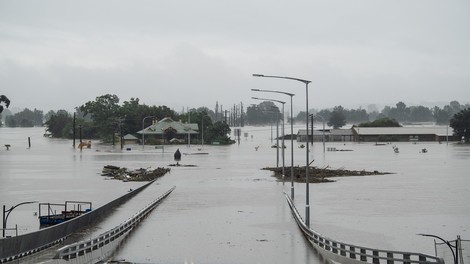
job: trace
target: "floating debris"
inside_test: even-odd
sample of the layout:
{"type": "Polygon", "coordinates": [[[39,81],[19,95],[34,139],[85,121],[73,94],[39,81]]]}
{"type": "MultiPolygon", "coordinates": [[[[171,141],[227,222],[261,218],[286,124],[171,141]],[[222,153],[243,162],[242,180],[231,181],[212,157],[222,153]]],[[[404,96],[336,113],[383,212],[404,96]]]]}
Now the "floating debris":
{"type": "Polygon", "coordinates": [[[392,147],[395,153],[399,153],[399,148],[396,146],[394,146],[392,147]]]}
{"type": "MultiPolygon", "coordinates": [[[[380,172],[376,170],[372,171],[367,171],[363,170],[357,171],[341,169],[333,169],[328,166],[323,168],[313,167],[309,167],[309,182],[313,183],[334,182],[335,181],[327,178],[339,177],[358,176],[365,176],[378,175],[393,174],[388,172],[380,172]]],[[[289,182],[290,180],[290,167],[285,167],[285,175],[283,178],[282,171],[282,167],[267,167],[262,170],[269,170],[274,172],[274,176],[280,181],[289,182]]],[[[305,171],[306,173],[305,166],[302,167],[296,166],[294,168],[294,182],[306,182],[305,171]]]]}
{"type": "Polygon", "coordinates": [[[177,163],[175,164],[170,164],[167,166],[176,167],[197,167],[197,165],[189,164],[186,165],[177,163]]]}
{"type": "Polygon", "coordinates": [[[101,176],[111,177],[115,179],[126,181],[150,181],[165,175],[166,173],[170,172],[170,168],[163,168],[159,167],[155,169],[148,168],[148,169],[141,168],[139,169],[129,170],[128,168],[115,166],[111,165],[107,165],[103,168],[101,176]]]}

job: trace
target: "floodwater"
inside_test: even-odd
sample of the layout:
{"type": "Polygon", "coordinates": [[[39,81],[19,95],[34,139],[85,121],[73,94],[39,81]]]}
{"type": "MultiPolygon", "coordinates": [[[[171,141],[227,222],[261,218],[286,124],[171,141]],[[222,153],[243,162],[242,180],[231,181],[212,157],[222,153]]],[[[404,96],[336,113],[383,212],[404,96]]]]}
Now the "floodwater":
{"type": "MultiPolygon", "coordinates": [[[[0,203],[8,207],[26,201],[62,203],[66,200],[92,202],[96,208],[144,183],[109,180],[99,175],[104,165],[112,165],[130,168],[165,167],[173,163],[173,154],[177,147],[183,154],[181,164],[197,167],[172,167],[170,172],[133,199],[115,210],[108,218],[90,232],[90,237],[108,230],[121,223],[173,186],[177,188],[128,237],[115,254],[115,259],[123,259],[138,263],[324,263],[323,259],[311,247],[298,230],[282,192],[290,192],[290,183],[279,183],[262,167],[276,166],[276,149],[272,148],[270,127],[244,127],[240,143],[229,146],[165,146],[165,151],[150,146],[126,145],[124,149],[93,142],[92,149],[72,149],[72,141],[44,138],[42,128],[0,128],[0,203]],[[31,140],[31,148],[28,147],[28,136],[31,140]],[[7,151],[4,144],[12,145],[7,151]]],[[[376,170],[393,174],[374,176],[336,178],[334,183],[310,184],[311,228],[335,240],[368,247],[404,251],[418,252],[434,255],[434,244],[432,238],[415,235],[419,233],[433,234],[452,241],[458,234],[464,239],[470,239],[470,145],[443,142],[395,143],[379,146],[372,143],[326,143],[326,147],[349,151],[323,151],[323,144],[315,142],[310,154],[315,166],[361,170],[376,170]],[[399,154],[392,151],[395,144],[399,149],[399,154]],[[428,153],[420,153],[424,147],[428,153]]],[[[15,208],[8,219],[8,227],[18,226],[19,234],[38,230],[37,204],[27,204],[15,208]]],[[[305,206],[305,184],[295,183],[295,204],[303,216],[305,206]]],[[[294,164],[304,166],[306,161],[305,149],[298,148],[299,143],[294,142],[294,164]]],[[[290,166],[290,141],[286,141],[285,165],[290,166]]]]}

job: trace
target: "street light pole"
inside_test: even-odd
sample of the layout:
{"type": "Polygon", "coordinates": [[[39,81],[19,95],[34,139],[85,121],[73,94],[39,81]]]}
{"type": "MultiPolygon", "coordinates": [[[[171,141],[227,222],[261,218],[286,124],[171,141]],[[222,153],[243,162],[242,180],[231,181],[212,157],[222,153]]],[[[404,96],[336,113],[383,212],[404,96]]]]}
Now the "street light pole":
{"type": "Polygon", "coordinates": [[[284,94],[290,96],[290,104],[291,108],[290,112],[291,116],[290,122],[291,128],[291,137],[290,135],[291,141],[291,199],[294,200],[294,152],[293,133],[293,97],[295,94],[280,91],[272,90],[252,89],[251,88],[252,91],[263,92],[267,92],[284,94]]]}
{"type": "Polygon", "coordinates": [[[144,125],[145,119],[149,118],[153,118],[155,116],[147,116],[143,118],[142,123],[142,145],[144,150],[145,142],[145,134],[144,125]]]}
{"type": "Polygon", "coordinates": [[[6,206],[4,204],[3,207],[3,226],[2,231],[3,229],[2,236],[3,237],[5,237],[5,232],[7,224],[7,221],[10,214],[15,208],[21,205],[35,203],[37,203],[37,201],[29,201],[27,202],[23,202],[11,207],[10,209],[6,210],[6,206]]]}
{"type": "MultiPolygon", "coordinates": [[[[268,101],[277,102],[282,104],[282,144],[282,161],[283,165],[282,168],[282,172],[283,178],[285,175],[285,160],[284,141],[285,136],[284,121],[284,108],[285,102],[283,101],[271,99],[263,98],[252,97],[252,99],[268,101]]],[[[279,148],[279,144],[277,142],[277,148],[279,148]]],[[[277,137],[278,139],[278,134],[277,137]]],[[[278,123],[278,120],[277,121],[278,123]]]]}
{"type": "Polygon", "coordinates": [[[456,246],[451,245],[449,241],[445,240],[442,238],[438,236],[430,234],[416,234],[422,236],[433,237],[439,239],[445,243],[450,249],[453,255],[454,260],[454,264],[458,264],[458,260],[459,240],[459,236],[458,239],[456,241],[456,246]],[[455,247],[455,253],[453,247],[455,247]]]}
{"type": "Polygon", "coordinates": [[[305,223],[307,227],[310,227],[310,218],[309,197],[309,154],[308,133],[308,118],[309,120],[308,111],[308,84],[312,82],[311,81],[303,79],[281,76],[268,75],[258,74],[253,74],[254,77],[275,78],[292,80],[301,82],[305,84],[306,86],[306,130],[307,134],[306,155],[306,169],[305,167],[306,173],[306,197],[305,218],[305,223]]]}

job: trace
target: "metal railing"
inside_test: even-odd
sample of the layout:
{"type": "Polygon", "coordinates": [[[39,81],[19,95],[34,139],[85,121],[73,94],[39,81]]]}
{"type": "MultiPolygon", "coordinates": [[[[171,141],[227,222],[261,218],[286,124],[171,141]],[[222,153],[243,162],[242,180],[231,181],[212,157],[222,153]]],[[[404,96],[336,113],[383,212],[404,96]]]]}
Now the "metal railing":
{"type": "MultiPolygon", "coordinates": [[[[0,228],[0,230],[7,231],[15,231],[15,236],[18,236],[18,227],[16,224],[14,228],[0,228]]],[[[12,236],[6,236],[8,238],[12,236]]]]}
{"type": "Polygon", "coordinates": [[[77,242],[63,247],[58,249],[54,259],[61,259],[68,260],[76,258],[100,249],[112,242],[124,237],[145,217],[165,198],[177,187],[173,186],[172,188],[163,194],[155,200],[149,204],[123,223],[116,227],[102,234],[97,237],[82,241],[77,242]]]}
{"type": "Polygon", "coordinates": [[[359,246],[337,241],[324,236],[306,226],[289,195],[285,194],[286,198],[296,221],[301,230],[313,246],[328,258],[341,263],[360,263],[383,264],[392,264],[397,263],[410,264],[414,263],[423,264],[444,264],[444,260],[441,258],[429,255],[418,253],[395,251],[376,249],[359,246]]]}

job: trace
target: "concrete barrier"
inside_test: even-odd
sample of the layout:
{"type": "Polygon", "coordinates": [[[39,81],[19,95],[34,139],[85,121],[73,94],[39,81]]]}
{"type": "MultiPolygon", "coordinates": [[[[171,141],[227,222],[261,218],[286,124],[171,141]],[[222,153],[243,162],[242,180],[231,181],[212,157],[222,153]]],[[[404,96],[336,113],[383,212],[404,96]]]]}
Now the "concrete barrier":
{"type": "Polygon", "coordinates": [[[79,230],[99,221],[108,214],[110,210],[131,198],[154,182],[154,180],[98,208],[71,220],[33,232],[18,236],[0,239],[0,263],[3,263],[21,258],[38,252],[60,243],[73,233],[79,230]]]}
{"type": "Polygon", "coordinates": [[[176,188],[172,186],[172,188],[159,197],[123,223],[116,227],[102,234],[97,237],[82,241],[77,242],[63,247],[58,250],[54,258],[55,259],[49,263],[67,263],[71,264],[78,263],[96,263],[100,261],[105,261],[110,257],[111,257],[117,247],[124,238],[165,198],[176,188]]]}

